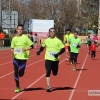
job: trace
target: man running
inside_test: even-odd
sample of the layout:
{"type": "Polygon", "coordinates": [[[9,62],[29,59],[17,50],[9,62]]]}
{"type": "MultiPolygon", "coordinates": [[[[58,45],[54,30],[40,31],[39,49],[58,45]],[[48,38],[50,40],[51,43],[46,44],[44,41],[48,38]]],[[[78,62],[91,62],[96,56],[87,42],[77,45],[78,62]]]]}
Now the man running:
{"type": "Polygon", "coordinates": [[[40,48],[41,49],[37,52],[37,56],[38,55],[42,52],[44,48],[46,48],[45,59],[45,63],[46,75],[47,87],[46,91],[49,92],[51,92],[50,83],[50,75],[52,70],[52,74],[55,76],[56,76],[58,72],[59,58],[59,57],[65,50],[64,46],[60,39],[59,39],[55,36],[56,32],[55,34],[55,29],[54,28],[50,28],[49,31],[49,38],[46,39],[40,48]]]}
{"type": "Polygon", "coordinates": [[[71,29],[67,29],[67,32],[65,36],[64,35],[64,40],[66,52],[66,62],[70,61],[70,47],[68,43],[69,38],[73,37],[73,34],[71,33],[71,29]]]}
{"type": "Polygon", "coordinates": [[[77,59],[79,51],[79,49],[81,46],[81,40],[78,36],[78,32],[76,30],[74,33],[74,37],[73,37],[69,39],[70,49],[71,47],[70,59],[73,65],[73,70],[76,70],[77,59]]]}
{"type": "Polygon", "coordinates": [[[21,78],[24,74],[25,69],[27,60],[29,57],[29,49],[30,51],[33,47],[33,42],[27,37],[29,36],[27,36],[23,34],[22,35],[23,30],[23,26],[22,25],[18,25],[16,31],[17,31],[17,35],[14,37],[13,38],[11,42],[11,51],[13,55],[14,59],[13,58],[14,72],[14,78],[16,83],[16,87],[15,91],[16,93],[20,92],[21,88],[20,90],[19,79],[19,75],[21,78]]]}

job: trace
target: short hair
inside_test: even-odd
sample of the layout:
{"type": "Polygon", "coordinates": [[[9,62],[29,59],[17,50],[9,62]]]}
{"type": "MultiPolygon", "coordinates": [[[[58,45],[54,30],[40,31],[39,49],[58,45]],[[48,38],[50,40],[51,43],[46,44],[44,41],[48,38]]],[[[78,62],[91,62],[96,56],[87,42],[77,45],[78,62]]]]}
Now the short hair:
{"type": "Polygon", "coordinates": [[[71,32],[71,29],[68,29],[66,30],[71,32]]]}
{"type": "Polygon", "coordinates": [[[51,29],[55,29],[54,30],[56,29],[52,27],[52,28],[49,29],[49,33],[51,29]]]}
{"type": "Polygon", "coordinates": [[[25,27],[21,24],[18,24],[17,28],[19,27],[23,27],[21,28],[25,27]]]}
{"type": "Polygon", "coordinates": [[[35,36],[37,36],[37,33],[35,33],[35,36]]]}
{"type": "Polygon", "coordinates": [[[78,31],[75,31],[73,32],[78,34],[78,31]]]}

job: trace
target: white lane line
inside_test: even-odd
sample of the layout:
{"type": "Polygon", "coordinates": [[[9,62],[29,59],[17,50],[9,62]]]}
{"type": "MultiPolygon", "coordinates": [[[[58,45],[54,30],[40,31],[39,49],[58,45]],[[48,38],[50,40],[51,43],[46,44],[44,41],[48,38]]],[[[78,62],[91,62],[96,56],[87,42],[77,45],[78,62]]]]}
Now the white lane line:
{"type": "Polygon", "coordinates": [[[14,61],[11,61],[6,63],[0,64],[0,66],[5,65],[14,61]]]}
{"type": "MultiPolygon", "coordinates": [[[[74,88],[72,91],[68,100],[72,100],[73,95],[75,91],[75,89],[77,85],[82,72],[82,70],[80,70],[79,74],[77,78],[73,88],[74,88]]],[[[80,68],[83,69],[87,59],[88,56],[88,52],[87,54],[84,61],[82,67],[80,68]]]]}
{"type": "MultiPolygon", "coordinates": [[[[46,75],[44,74],[41,76],[30,85],[26,88],[29,88],[39,81],[40,80],[46,75]]],[[[21,92],[12,98],[11,100],[15,100],[15,98],[16,98],[20,95],[26,91],[23,91],[21,92]]],[[[60,64],[65,61],[65,60],[66,59],[62,60],[59,64],[60,64]]]]}
{"type": "MultiPolygon", "coordinates": [[[[0,66],[5,65],[14,61],[11,61],[6,63],[0,64],[0,66]]],[[[36,54],[32,55],[30,57],[36,56],[36,54]]],[[[43,51],[42,55],[44,53],[43,51]]]]}
{"type": "Polygon", "coordinates": [[[1,57],[0,58],[5,58],[13,56],[11,55],[7,56],[1,57]]]}
{"type": "MultiPolygon", "coordinates": [[[[38,62],[32,63],[29,65],[26,66],[28,67],[35,64],[44,60],[45,59],[41,59],[41,60],[36,61],[38,62]]],[[[13,71],[0,77],[0,79],[5,77],[15,72],[13,71]]]]}

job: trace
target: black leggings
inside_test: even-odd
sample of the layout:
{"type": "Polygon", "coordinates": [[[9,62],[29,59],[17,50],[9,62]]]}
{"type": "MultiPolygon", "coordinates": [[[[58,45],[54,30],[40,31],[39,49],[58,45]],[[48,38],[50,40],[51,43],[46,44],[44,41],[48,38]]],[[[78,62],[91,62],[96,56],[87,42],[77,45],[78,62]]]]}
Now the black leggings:
{"type": "Polygon", "coordinates": [[[95,58],[96,54],[96,51],[92,51],[91,49],[91,57],[94,58],[95,58]]]}
{"type": "Polygon", "coordinates": [[[59,61],[54,61],[46,60],[45,63],[46,73],[46,77],[50,77],[51,71],[52,69],[52,73],[55,77],[57,75],[58,71],[58,67],[59,61]]]}
{"type": "Polygon", "coordinates": [[[16,83],[16,87],[19,87],[19,75],[21,78],[24,74],[25,69],[26,65],[26,61],[28,60],[23,60],[15,59],[13,60],[14,70],[14,78],[16,83]]]}
{"type": "Polygon", "coordinates": [[[76,63],[77,61],[78,53],[73,53],[72,51],[70,54],[70,61],[74,62],[73,61],[76,63]]]}

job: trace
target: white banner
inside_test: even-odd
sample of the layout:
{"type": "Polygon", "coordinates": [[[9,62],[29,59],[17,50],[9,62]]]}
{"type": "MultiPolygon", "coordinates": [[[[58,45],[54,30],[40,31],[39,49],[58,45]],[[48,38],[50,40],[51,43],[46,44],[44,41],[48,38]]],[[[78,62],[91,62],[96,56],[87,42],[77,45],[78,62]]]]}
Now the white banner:
{"type": "Polygon", "coordinates": [[[48,32],[51,27],[54,27],[54,20],[44,20],[34,19],[30,19],[29,22],[29,32],[33,32],[31,33],[36,34],[41,38],[47,38],[48,36],[48,32]]]}

